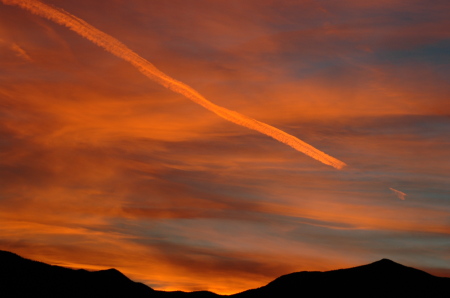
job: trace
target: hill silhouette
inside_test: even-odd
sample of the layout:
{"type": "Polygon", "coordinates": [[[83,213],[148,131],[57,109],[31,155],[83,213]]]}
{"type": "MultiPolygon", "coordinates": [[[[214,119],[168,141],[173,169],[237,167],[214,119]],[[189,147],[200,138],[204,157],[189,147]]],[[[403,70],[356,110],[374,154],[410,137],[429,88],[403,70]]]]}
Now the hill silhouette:
{"type": "Polygon", "coordinates": [[[384,259],[367,265],[346,269],[342,269],[324,272],[301,272],[293,273],[279,277],[267,285],[257,289],[250,290],[234,295],[237,298],[270,297],[360,297],[368,298],[377,297],[389,298],[398,297],[450,298],[450,278],[437,277],[420,270],[404,266],[387,259],[384,259]]]}
{"type": "Polygon", "coordinates": [[[179,298],[183,297],[194,298],[208,298],[229,297],[238,298],[271,297],[279,298],[298,297],[387,297],[400,297],[450,298],[450,278],[436,277],[425,272],[396,263],[390,260],[384,259],[370,264],[352,268],[323,272],[300,272],[284,275],[262,287],[227,296],[218,295],[207,291],[191,292],[171,292],[157,291],[143,284],[134,282],[118,271],[114,269],[95,271],[89,271],[81,269],[76,270],[29,260],[7,251],[0,251],[0,296],[5,298],[22,297],[81,297],[85,298],[118,297],[179,298]]]}
{"type": "Polygon", "coordinates": [[[113,269],[91,272],[82,269],[76,270],[58,266],[54,266],[39,262],[26,259],[8,251],[0,251],[0,297],[66,297],[70,298],[81,297],[151,297],[154,290],[143,284],[133,282],[117,270],[113,269]]]}

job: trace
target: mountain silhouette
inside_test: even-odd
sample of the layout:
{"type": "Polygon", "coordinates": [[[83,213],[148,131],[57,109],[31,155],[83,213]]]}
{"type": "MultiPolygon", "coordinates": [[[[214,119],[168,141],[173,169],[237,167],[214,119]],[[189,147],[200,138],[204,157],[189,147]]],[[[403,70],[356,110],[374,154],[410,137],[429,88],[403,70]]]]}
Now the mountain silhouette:
{"type": "Polygon", "coordinates": [[[250,290],[234,295],[237,298],[270,297],[361,297],[367,298],[378,297],[387,298],[412,297],[435,298],[450,298],[450,278],[437,277],[420,270],[404,266],[387,259],[384,259],[370,264],[352,268],[323,272],[301,272],[293,273],[279,277],[265,286],[257,289],[250,290]]]}
{"type": "Polygon", "coordinates": [[[26,259],[8,251],[0,251],[0,297],[66,297],[70,298],[81,297],[151,297],[154,290],[143,284],[133,282],[117,270],[113,269],[91,272],[82,269],[76,270],[58,266],[54,266],[39,262],[26,259]]]}
{"type": "Polygon", "coordinates": [[[0,297],[10,298],[19,297],[37,297],[100,298],[104,297],[155,298],[217,298],[221,297],[244,298],[262,297],[287,298],[294,297],[298,298],[323,297],[381,297],[385,298],[396,297],[450,298],[450,278],[437,277],[419,270],[401,265],[390,260],[385,259],[366,265],[353,268],[322,272],[298,272],[284,275],[262,287],[227,296],[222,296],[208,291],[188,292],[167,292],[155,290],[143,284],[134,282],[118,271],[114,269],[95,271],[89,271],[81,269],[76,270],[29,260],[7,251],[0,251],[0,297]]]}

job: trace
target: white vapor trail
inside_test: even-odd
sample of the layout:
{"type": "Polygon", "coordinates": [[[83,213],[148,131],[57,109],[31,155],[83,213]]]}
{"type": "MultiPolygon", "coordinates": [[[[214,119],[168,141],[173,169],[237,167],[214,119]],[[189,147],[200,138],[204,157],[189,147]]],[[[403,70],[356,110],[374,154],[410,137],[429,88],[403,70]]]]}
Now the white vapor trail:
{"type": "Polygon", "coordinates": [[[327,165],[329,165],[337,169],[342,169],[346,164],[338,159],[334,158],[293,136],[283,131],[264,123],[219,106],[209,101],[188,85],[174,79],[164,73],[158,69],[151,63],[138,55],[118,40],[99,30],[87,23],[83,20],[61,9],[52,7],[36,0],[1,0],[4,4],[11,5],[16,5],[33,13],[48,19],[66,27],[118,57],[130,63],[142,73],[150,79],[175,92],[181,94],[219,116],[229,121],[256,131],[271,137],[327,165]]]}
{"type": "Polygon", "coordinates": [[[405,200],[405,196],[408,195],[398,190],[391,188],[389,188],[390,190],[394,192],[394,195],[395,193],[397,197],[402,200],[405,200]]]}

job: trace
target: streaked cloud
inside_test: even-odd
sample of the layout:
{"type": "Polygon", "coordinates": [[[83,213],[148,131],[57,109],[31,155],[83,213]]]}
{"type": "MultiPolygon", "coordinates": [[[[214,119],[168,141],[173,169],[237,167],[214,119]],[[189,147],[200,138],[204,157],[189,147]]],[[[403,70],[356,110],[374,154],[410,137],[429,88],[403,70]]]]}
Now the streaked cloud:
{"type": "MultiPolygon", "coordinates": [[[[36,0],[8,0],[3,3],[17,5],[35,14],[42,16],[59,24],[63,25],[120,58],[128,62],[143,74],[152,80],[169,89],[184,96],[224,119],[241,126],[254,130],[271,137],[280,142],[290,146],[296,150],[301,152],[323,163],[331,166],[337,169],[342,169],[346,164],[336,158],[332,157],[295,137],[285,132],[267,124],[238,113],[216,105],[209,101],[189,86],[170,77],[158,69],[152,64],[131,50],[119,41],[97,29],[84,21],[62,10],[55,9],[36,0]]],[[[25,52],[16,46],[13,48],[23,56],[25,52]]]]}
{"type": "Polygon", "coordinates": [[[0,46],[5,47],[11,51],[15,53],[16,56],[24,60],[24,61],[31,62],[33,61],[26,51],[17,44],[15,43],[9,43],[1,39],[0,40],[0,46]]]}
{"type": "Polygon", "coordinates": [[[405,200],[405,198],[407,194],[404,193],[398,190],[391,188],[389,188],[390,190],[394,192],[394,193],[399,199],[404,200],[405,200]]]}
{"type": "Polygon", "coordinates": [[[449,224],[449,128],[448,39],[446,2],[400,1],[365,3],[354,1],[330,2],[274,1],[194,1],[91,1],[83,0],[51,2],[117,38],[168,73],[194,87],[217,104],[261,120],[337,156],[349,164],[345,171],[334,171],[263,136],[230,124],[182,97],[148,81],[131,66],[62,27],[15,7],[3,5],[0,14],[1,61],[0,80],[0,249],[11,250],[33,259],[72,267],[97,269],[115,267],[129,276],[159,289],[182,290],[208,289],[226,294],[263,285],[281,274],[304,270],[327,270],[359,265],[383,258],[440,273],[448,272],[449,224]],[[33,59],[32,64],[10,48],[15,43],[33,59]],[[406,201],[396,199],[389,186],[408,194],[406,201]]]}

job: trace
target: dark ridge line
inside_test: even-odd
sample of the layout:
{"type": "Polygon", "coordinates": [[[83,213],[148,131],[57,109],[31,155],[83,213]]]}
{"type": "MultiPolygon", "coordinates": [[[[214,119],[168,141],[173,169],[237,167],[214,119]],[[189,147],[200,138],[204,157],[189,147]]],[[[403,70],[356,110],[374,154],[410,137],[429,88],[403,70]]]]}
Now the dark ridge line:
{"type": "Polygon", "coordinates": [[[73,269],[45,263],[24,258],[14,253],[0,250],[0,296],[9,298],[24,297],[105,298],[125,297],[136,298],[177,298],[181,297],[200,298],[215,298],[222,297],[245,298],[259,298],[272,297],[276,298],[329,297],[382,297],[386,298],[411,297],[436,298],[450,298],[450,278],[435,276],[423,271],[397,263],[388,259],[383,259],[364,265],[348,268],[321,272],[317,271],[306,271],[290,273],[279,277],[261,287],[230,295],[221,295],[206,291],[185,292],[181,291],[168,292],[155,290],[141,283],[134,282],[122,273],[114,268],[96,271],[90,271],[83,269],[73,269]]]}

